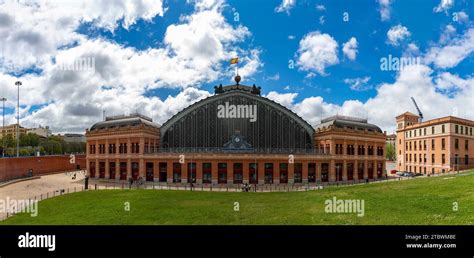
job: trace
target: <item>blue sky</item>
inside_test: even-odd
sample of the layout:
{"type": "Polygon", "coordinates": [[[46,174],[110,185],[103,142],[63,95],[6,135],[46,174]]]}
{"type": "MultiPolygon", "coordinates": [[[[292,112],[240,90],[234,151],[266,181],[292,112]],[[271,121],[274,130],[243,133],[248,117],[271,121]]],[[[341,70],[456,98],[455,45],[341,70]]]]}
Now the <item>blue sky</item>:
{"type": "Polygon", "coordinates": [[[21,79],[26,86],[21,118],[25,125],[49,124],[56,132],[80,132],[101,117],[103,109],[109,114],[124,113],[136,110],[148,114],[161,123],[180,109],[201,98],[213,94],[213,86],[217,84],[230,84],[233,69],[227,61],[237,55],[241,61],[238,66],[243,76],[242,84],[262,86],[262,94],[289,107],[315,125],[322,118],[336,113],[368,117],[370,121],[389,131],[394,131],[394,116],[405,111],[415,112],[409,98],[414,95],[429,119],[450,114],[473,119],[472,113],[464,110],[473,94],[465,94],[473,89],[474,42],[473,10],[474,0],[365,0],[355,1],[341,0],[323,1],[297,0],[253,1],[249,0],[149,1],[142,0],[135,8],[88,5],[85,9],[59,1],[52,1],[35,6],[18,3],[0,2],[0,34],[5,34],[1,42],[0,75],[3,79],[2,92],[8,97],[7,120],[13,122],[16,96],[13,88],[5,84],[21,79]],[[90,55],[95,58],[96,72],[89,74],[70,73],[56,69],[60,60],[72,60],[90,55]],[[416,72],[399,70],[381,71],[381,60],[389,56],[419,58],[421,67],[416,72]],[[37,20],[33,17],[21,22],[10,13],[48,12],[57,13],[49,20],[37,20]],[[441,110],[440,106],[450,105],[449,110],[441,110]]]}

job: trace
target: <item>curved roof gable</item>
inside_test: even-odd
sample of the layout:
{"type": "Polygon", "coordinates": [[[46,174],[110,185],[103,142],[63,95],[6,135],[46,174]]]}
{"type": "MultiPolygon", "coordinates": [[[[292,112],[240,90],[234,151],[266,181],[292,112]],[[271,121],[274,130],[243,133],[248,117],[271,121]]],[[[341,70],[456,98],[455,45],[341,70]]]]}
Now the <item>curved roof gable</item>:
{"type": "Polygon", "coordinates": [[[302,118],[292,111],[278,103],[257,94],[253,94],[244,88],[243,87],[253,88],[249,86],[238,85],[239,87],[235,87],[236,85],[234,85],[223,87],[230,89],[221,93],[210,96],[195,103],[182,110],[173,116],[164,123],[161,128],[161,132],[164,134],[171,126],[174,123],[193,111],[198,109],[203,106],[212,102],[232,96],[241,96],[252,99],[269,106],[287,115],[300,124],[310,135],[314,135],[314,131],[313,127],[302,118]]]}

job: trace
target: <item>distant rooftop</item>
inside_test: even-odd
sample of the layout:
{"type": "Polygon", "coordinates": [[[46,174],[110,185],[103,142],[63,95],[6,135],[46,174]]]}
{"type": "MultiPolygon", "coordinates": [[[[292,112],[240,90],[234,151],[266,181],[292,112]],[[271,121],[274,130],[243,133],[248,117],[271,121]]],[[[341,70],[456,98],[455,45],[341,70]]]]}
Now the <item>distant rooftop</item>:
{"type": "Polygon", "coordinates": [[[326,118],[322,119],[320,124],[315,127],[315,129],[320,129],[329,128],[330,126],[338,128],[345,128],[357,130],[365,130],[378,132],[382,134],[382,130],[377,126],[373,124],[367,123],[367,119],[347,116],[336,115],[326,118]]]}
{"type": "Polygon", "coordinates": [[[142,124],[152,127],[158,128],[161,126],[158,124],[153,122],[151,118],[138,113],[134,113],[129,115],[121,115],[106,117],[105,121],[98,122],[91,127],[90,130],[101,129],[116,128],[128,126],[136,126],[142,124]]]}
{"type": "Polygon", "coordinates": [[[146,120],[152,122],[152,118],[149,117],[139,113],[131,113],[133,114],[125,115],[126,114],[121,115],[111,116],[107,116],[105,119],[105,121],[109,121],[123,119],[130,118],[134,118],[138,117],[146,120]]]}
{"type": "Polygon", "coordinates": [[[368,120],[363,118],[353,117],[349,116],[336,115],[329,117],[328,117],[321,120],[321,123],[323,123],[338,119],[339,120],[351,121],[356,122],[367,123],[368,120]]]}

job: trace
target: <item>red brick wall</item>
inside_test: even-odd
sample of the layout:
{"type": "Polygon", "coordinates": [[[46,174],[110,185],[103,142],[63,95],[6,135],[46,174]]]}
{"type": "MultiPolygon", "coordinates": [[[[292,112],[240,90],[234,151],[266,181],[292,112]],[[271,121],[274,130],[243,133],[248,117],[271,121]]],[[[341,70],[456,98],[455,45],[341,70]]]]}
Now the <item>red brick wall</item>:
{"type": "Polygon", "coordinates": [[[8,179],[17,178],[27,176],[29,169],[33,169],[33,174],[34,176],[66,171],[75,170],[78,164],[81,169],[86,169],[86,164],[85,155],[76,155],[75,160],[77,164],[70,164],[70,160],[69,155],[64,155],[62,156],[50,156],[32,157],[10,158],[6,158],[0,159],[0,181],[8,179]]]}

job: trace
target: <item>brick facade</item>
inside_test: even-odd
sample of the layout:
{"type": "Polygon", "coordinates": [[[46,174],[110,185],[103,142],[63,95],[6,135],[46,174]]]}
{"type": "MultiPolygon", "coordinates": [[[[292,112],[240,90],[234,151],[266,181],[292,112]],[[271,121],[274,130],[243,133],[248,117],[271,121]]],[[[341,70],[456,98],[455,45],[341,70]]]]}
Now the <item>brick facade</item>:
{"type": "Polygon", "coordinates": [[[76,163],[71,165],[69,155],[64,155],[62,156],[50,156],[30,157],[10,158],[6,158],[0,159],[0,181],[16,178],[25,177],[28,175],[28,172],[31,168],[34,176],[55,173],[76,170],[79,165],[80,170],[86,168],[85,155],[76,155],[75,158],[76,163]]]}

